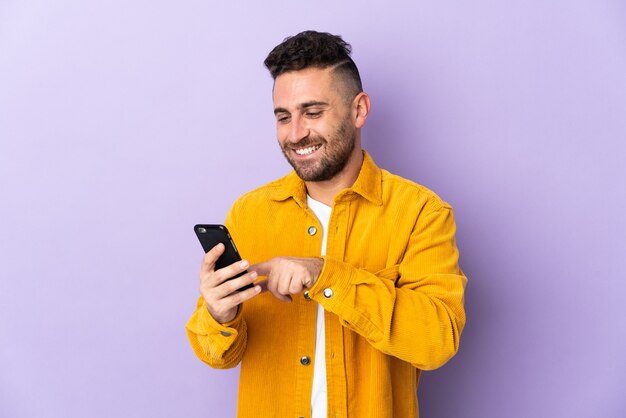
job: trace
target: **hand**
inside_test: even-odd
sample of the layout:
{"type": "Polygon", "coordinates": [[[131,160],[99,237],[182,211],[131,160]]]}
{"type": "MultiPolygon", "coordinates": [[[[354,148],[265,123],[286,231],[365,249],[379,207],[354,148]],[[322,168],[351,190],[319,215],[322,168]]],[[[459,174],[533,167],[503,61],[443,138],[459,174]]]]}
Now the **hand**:
{"type": "Polygon", "coordinates": [[[323,258],[275,257],[273,259],[251,266],[250,270],[255,272],[260,276],[267,276],[267,280],[261,283],[276,297],[281,300],[291,302],[291,295],[301,293],[303,289],[312,287],[319,276],[322,270],[324,263],[323,258]]]}
{"type": "Polygon", "coordinates": [[[227,280],[247,269],[249,264],[246,260],[240,261],[223,268],[215,271],[215,263],[224,251],[224,245],[220,243],[207,252],[203,259],[202,267],[200,273],[200,291],[205,301],[208,311],[215,320],[220,323],[225,323],[233,320],[237,313],[238,305],[243,302],[250,299],[260,293],[261,287],[257,285],[253,287],[237,293],[237,290],[255,281],[257,277],[257,273],[252,271],[235,279],[227,280]]]}

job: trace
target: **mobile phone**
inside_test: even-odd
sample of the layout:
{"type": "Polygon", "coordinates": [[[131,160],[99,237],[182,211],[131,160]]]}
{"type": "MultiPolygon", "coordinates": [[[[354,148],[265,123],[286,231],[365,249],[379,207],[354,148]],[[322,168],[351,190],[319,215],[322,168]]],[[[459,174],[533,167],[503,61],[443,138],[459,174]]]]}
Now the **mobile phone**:
{"type": "MultiPolygon", "coordinates": [[[[194,226],[194,230],[205,252],[205,253],[221,242],[225,247],[224,251],[217,261],[215,266],[215,270],[223,268],[242,260],[232,239],[226,227],[220,224],[198,224],[194,226]]],[[[248,284],[237,291],[245,290],[253,286],[253,284],[248,284]]],[[[246,274],[246,270],[228,280],[231,280],[246,274]]]]}

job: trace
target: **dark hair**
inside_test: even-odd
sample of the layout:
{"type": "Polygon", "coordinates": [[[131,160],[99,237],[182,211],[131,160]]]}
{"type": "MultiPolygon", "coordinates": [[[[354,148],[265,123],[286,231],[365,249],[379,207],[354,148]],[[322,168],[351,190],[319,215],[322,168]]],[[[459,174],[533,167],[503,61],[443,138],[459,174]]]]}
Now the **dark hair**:
{"type": "Polygon", "coordinates": [[[338,35],[313,31],[305,31],[293,36],[286,38],[270,52],[264,62],[274,80],[283,73],[302,70],[310,67],[323,69],[332,67],[337,75],[348,85],[348,92],[352,95],[351,99],[359,93],[363,91],[360,76],[356,65],[350,57],[351,46],[338,35]]]}

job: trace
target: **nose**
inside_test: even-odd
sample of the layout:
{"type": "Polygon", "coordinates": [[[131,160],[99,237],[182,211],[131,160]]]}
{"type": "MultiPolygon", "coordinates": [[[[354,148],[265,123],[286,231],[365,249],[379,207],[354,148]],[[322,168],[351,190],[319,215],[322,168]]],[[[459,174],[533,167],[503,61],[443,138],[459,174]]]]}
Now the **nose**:
{"type": "Polygon", "coordinates": [[[296,116],[292,116],[291,120],[288,140],[293,143],[297,143],[309,135],[309,130],[304,119],[298,115],[294,115],[296,116]]]}

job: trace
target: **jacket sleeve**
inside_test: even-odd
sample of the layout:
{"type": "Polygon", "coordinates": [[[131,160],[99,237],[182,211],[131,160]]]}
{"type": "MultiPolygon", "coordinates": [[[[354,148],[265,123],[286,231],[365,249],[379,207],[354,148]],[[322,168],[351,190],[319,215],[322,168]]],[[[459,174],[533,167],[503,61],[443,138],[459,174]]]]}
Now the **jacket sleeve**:
{"type": "Polygon", "coordinates": [[[464,300],[464,290],[467,280],[458,266],[458,252],[455,242],[455,225],[452,210],[449,206],[443,206],[419,217],[411,233],[403,258],[398,264],[375,274],[326,257],[323,270],[308,293],[327,310],[337,315],[342,325],[363,336],[376,349],[410,363],[421,370],[430,370],[441,366],[457,352],[462,329],[465,323],[464,300]]]}
{"type": "Polygon", "coordinates": [[[209,313],[202,296],[198,300],[195,311],[186,325],[187,336],[196,355],[204,362],[214,368],[222,369],[235,367],[240,362],[246,347],[246,325],[240,309],[233,321],[223,324],[218,323],[209,313]]]}
{"type": "MultiPolygon", "coordinates": [[[[186,325],[187,336],[196,355],[204,362],[214,368],[223,369],[235,367],[241,360],[246,349],[247,337],[247,329],[245,320],[243,316],[243,304],[239,308],[237,314],[231,322],[221,324],[212,317],[205,304],[204,298],[200,296],[194,312],[186,325]]],[[[233,211],[231,210],[225,223],[231,234],[234,230],[233,219],[233,211]]]]}

